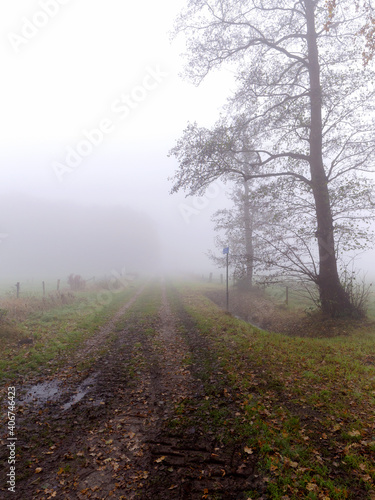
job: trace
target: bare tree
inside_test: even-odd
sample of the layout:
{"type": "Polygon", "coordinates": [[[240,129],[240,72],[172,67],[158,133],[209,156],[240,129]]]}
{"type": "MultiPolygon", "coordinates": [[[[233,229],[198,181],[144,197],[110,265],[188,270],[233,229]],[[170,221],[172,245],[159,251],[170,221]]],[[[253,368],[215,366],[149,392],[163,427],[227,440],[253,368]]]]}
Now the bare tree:
{"type": "MultiPolygon", "coordinates": [[[[219,250],[229,244],[230,249],[230,260],[231,266],[236,277],[240,282],[242,287],[247,290],[253,288],[254,276],[257,264],[262,261],[262,252],[264,248],[264,239],[260,238],[259,234],[263,232],[267,226],[268,218],[267,207],[260,195],[261,186],[254,187],[254,182],[251,187],[248,181],[241,180],[234,188],[231,193],[230,198],[233,202],[233,207],[230,209],[223,209],[216,211],[212,218],[215,225],[215,231],[220,232],[215,241],[216,245],[219,250]]],[[[215,253],[209,252],[209,256],[215,263],[221,267],[225,267],[225,258],[222,256],[218,257],[215,253]]]]}
{"type": "MultiPolygon", "coordinates": [[[[314,199],[308,186],[291,177],[280,177],[263,189],[262,198],[262,203],[267,205],[268,216],[267,223],[262,225],[262,230],[257,236],[262,240],[264,249],[260,263],[269,279],[279,279],[283,277],[289,280],[297,280],[303,283],[310,289],[311,282],[319,287],[319,253],[316,244],[316,220],[314,199]]],[[[356,179],[352,177],[345,183],[332,182],[329,186],[329,191],[332,209],[333,229],[335,240],[336,259],[338,263],[340,275],[354,255],[371,246],[373,242],[373,234],[370,227],[374,205],[372,189],[372,183],[365,179],[356,179]]]]}
{"type": "MultiPolygon", "coordinates": [[[[242,125],[257,133],[250,144],[240,145],[236,142],[223,143],[224,150],[230,148],[232,156],[244,152],[252,158],[246,179],[288,176],[306,185],[312,196],[314,205],[315,234],[319,261],[317,280],[323,312],[333,316],[355,314],[355,309],[339,278],[330,185],[339,183],[346,184],[351,175],[356,177],[372,168],[375,154],[375,141],[373,112],[374,106],[373,74],[368,66],[365,71],[352,44],[361,22],[350,0],[341,0],[334,24],[327,32],[325,3],[321,0],[270,0],[220,1],[189,0],[187,9],[178,19],[176,32],[186,34],[189,53],[188,74],[197,84],[212,70],[228,63],[237,63],[239,88],[229,104],[231,112],[238,111],[243,114],[242,125]]],[[[186,140],[194,130],[190,128],[171,153],[179,159],[180,165],[172,191],[188,189],[190,194],[197,192],[221,170],[226,177],[226,165],[215,163],[212,169],[203,170],[199,165],[199,155],[189,159],[189,145],[186,140]]],[[[203,160],[209,151],[201,151],[203,160]]]]}

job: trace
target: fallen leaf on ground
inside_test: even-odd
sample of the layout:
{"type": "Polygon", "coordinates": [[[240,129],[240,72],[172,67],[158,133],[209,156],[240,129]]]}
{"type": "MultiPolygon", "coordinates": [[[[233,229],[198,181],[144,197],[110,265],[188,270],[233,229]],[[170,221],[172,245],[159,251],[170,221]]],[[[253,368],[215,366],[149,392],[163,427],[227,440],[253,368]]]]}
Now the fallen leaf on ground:
{"type": "Polygon", "coordinates": [[[352,431],[348,433],[349,436],[354,437],[360,436],[362,434],[359,431],[355,430],[356,431],[352,431]]]}

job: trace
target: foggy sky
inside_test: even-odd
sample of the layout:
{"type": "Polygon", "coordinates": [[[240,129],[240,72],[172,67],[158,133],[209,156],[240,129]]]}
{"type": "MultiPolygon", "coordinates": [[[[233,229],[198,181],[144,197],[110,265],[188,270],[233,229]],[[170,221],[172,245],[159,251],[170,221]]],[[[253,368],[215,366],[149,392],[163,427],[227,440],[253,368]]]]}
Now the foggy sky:
{"type": "MultiPolygon", "coordinates": [[[[112,268],[136,265],[146,270],[182,270],[208,273],[214,268],[204,253],[214,248],[211,214],[228,205],[223,187],[204,199],[185,199],[183,193],[170,196],[171,183],[167,179],[177,167],[175,160],[166,156],[189,121],[196,121],[202,126],[213,125],[233,88],[233,76],[229,71],[211,74],[198,89],[178,77],[183,64],[180,54],[185,49],[180,40],[170,43],[168,31],[172,29],[174,19],[185,0],[168,0],[137,2],[87,0],[51,1],[56,7],[54,16],[43,14],[42,1],[19,0],[0,4],[2,79],[0,85],[0,106],[3,112],[0,127],[0,236],[0,258],[0,281],[8,275],[18,282],[28,275],[43,278],[46,273],[55,277],[72,272],[85,275],[111,272],[112,268]],[[42,22],[46,24],[32,31],[29,22],[42,22]]],[[[369,253],[363,265],[371,268],[375,255],[369,253]]]]}
{"type": "Polygon", "coordinates": [[[81,274],[110,271],[111,266],[127,266],[127,259],[121,253],[129,232],[133,232],[129,252],[139,253],[139,263],[146,269],[180,269],[208,273],[212,266],[204,253],[214,244],[210,215],[222,205],[218,196],[197,209],[181,194],[169,196],[171,184],[167,179],[177,167],[175,160],[166,157],[188,122],[196,120],[208,126],[214,122],[232,84],[232,75],[221,75],[219,82],[215,74],[198,89],[179,78],[183,62],[179,55],[184,48],[178,40],[171,46],[168,30],[172,29],[174,19],[184,2],[177,0],[147,1],[140,4],[111,0],[105,4],[96,0],[55,2],[56,14],[33,34],[29,23],[44,21],[42,2],[19,1],[0,5],[1,54],[4,77],[0,84],[0,105],[3,113],[0,128],[0,234],[8,234],[0,242],[0,282],[5,273],[20,281],[25,276],[74,272],[81,274]],[[150,240],[143,249],[140,235],[135,231],[132,219],[139,220],[139,229],[144,226],[150,240]],[[104,240],[120,246],[110,251],[104,240]],[[186,218],[186,206],[191,206],[192,216],[186,218]],[[78,235],[80,226],[87,236],[78,235]],[[100,231],[96,220],[103,220],[100,231]],[[57,258],[43,258],[54,253],[57,258]]]}

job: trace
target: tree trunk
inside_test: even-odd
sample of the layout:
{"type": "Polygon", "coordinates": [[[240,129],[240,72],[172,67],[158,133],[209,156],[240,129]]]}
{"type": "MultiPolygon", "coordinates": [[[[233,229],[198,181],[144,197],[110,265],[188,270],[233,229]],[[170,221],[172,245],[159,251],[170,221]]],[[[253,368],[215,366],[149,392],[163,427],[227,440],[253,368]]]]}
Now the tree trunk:
{"type": "Polygon", "coordinates": [[[311,127],[310,134],[310,168],[313,194],[315,202],[317,221],[317,236],[319,252],[319,268],[318,283],[321,305],[323,312],[333,317],[338,316],[352,314],[353,309],[348,296],[342,286],[339,279],[335,249],[332,214],[329,195],[327,178],[325,173],[322,155],[322,95],[320,81],[320,68],[318,54],[317,38],[315,26],[315,0],[305,0],[307,27],[308,67],[310,82],[311,127]]]}
{"type": "Polygon", "coordinates": [[[252,216],[249,198],[249,189],[248,182],[244,181],[244,226],[245,241],[246,257],[246,277],[245,277],[247,289],[251,289],[253,285],[254,256],[253,237],[253,225],[252,216]]]}

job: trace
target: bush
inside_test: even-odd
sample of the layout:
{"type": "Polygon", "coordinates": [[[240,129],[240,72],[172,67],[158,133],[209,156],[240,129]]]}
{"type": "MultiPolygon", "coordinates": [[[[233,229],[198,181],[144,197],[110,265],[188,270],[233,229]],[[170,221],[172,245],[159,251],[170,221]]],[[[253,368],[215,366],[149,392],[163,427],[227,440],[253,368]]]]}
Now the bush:
{"type": "Polygon", "coordinates": [[[71,274],[68,278],[68,283],[71,289],[76,291],[83,290],[85,289],[86,283],[84,279],[79,275],[77,275],[71,274]]]}
{"type": "Polygon", "coordinates": [[[364,277],[358,278],[353,270],[350,273],[346,267],[342,273],[341,280],[342,285],[345,291],[349,297],[350,301],[353,306],[359,317],[365,317],[367,313],[372,284],[373,283],[367,284],[364,277]]]}

